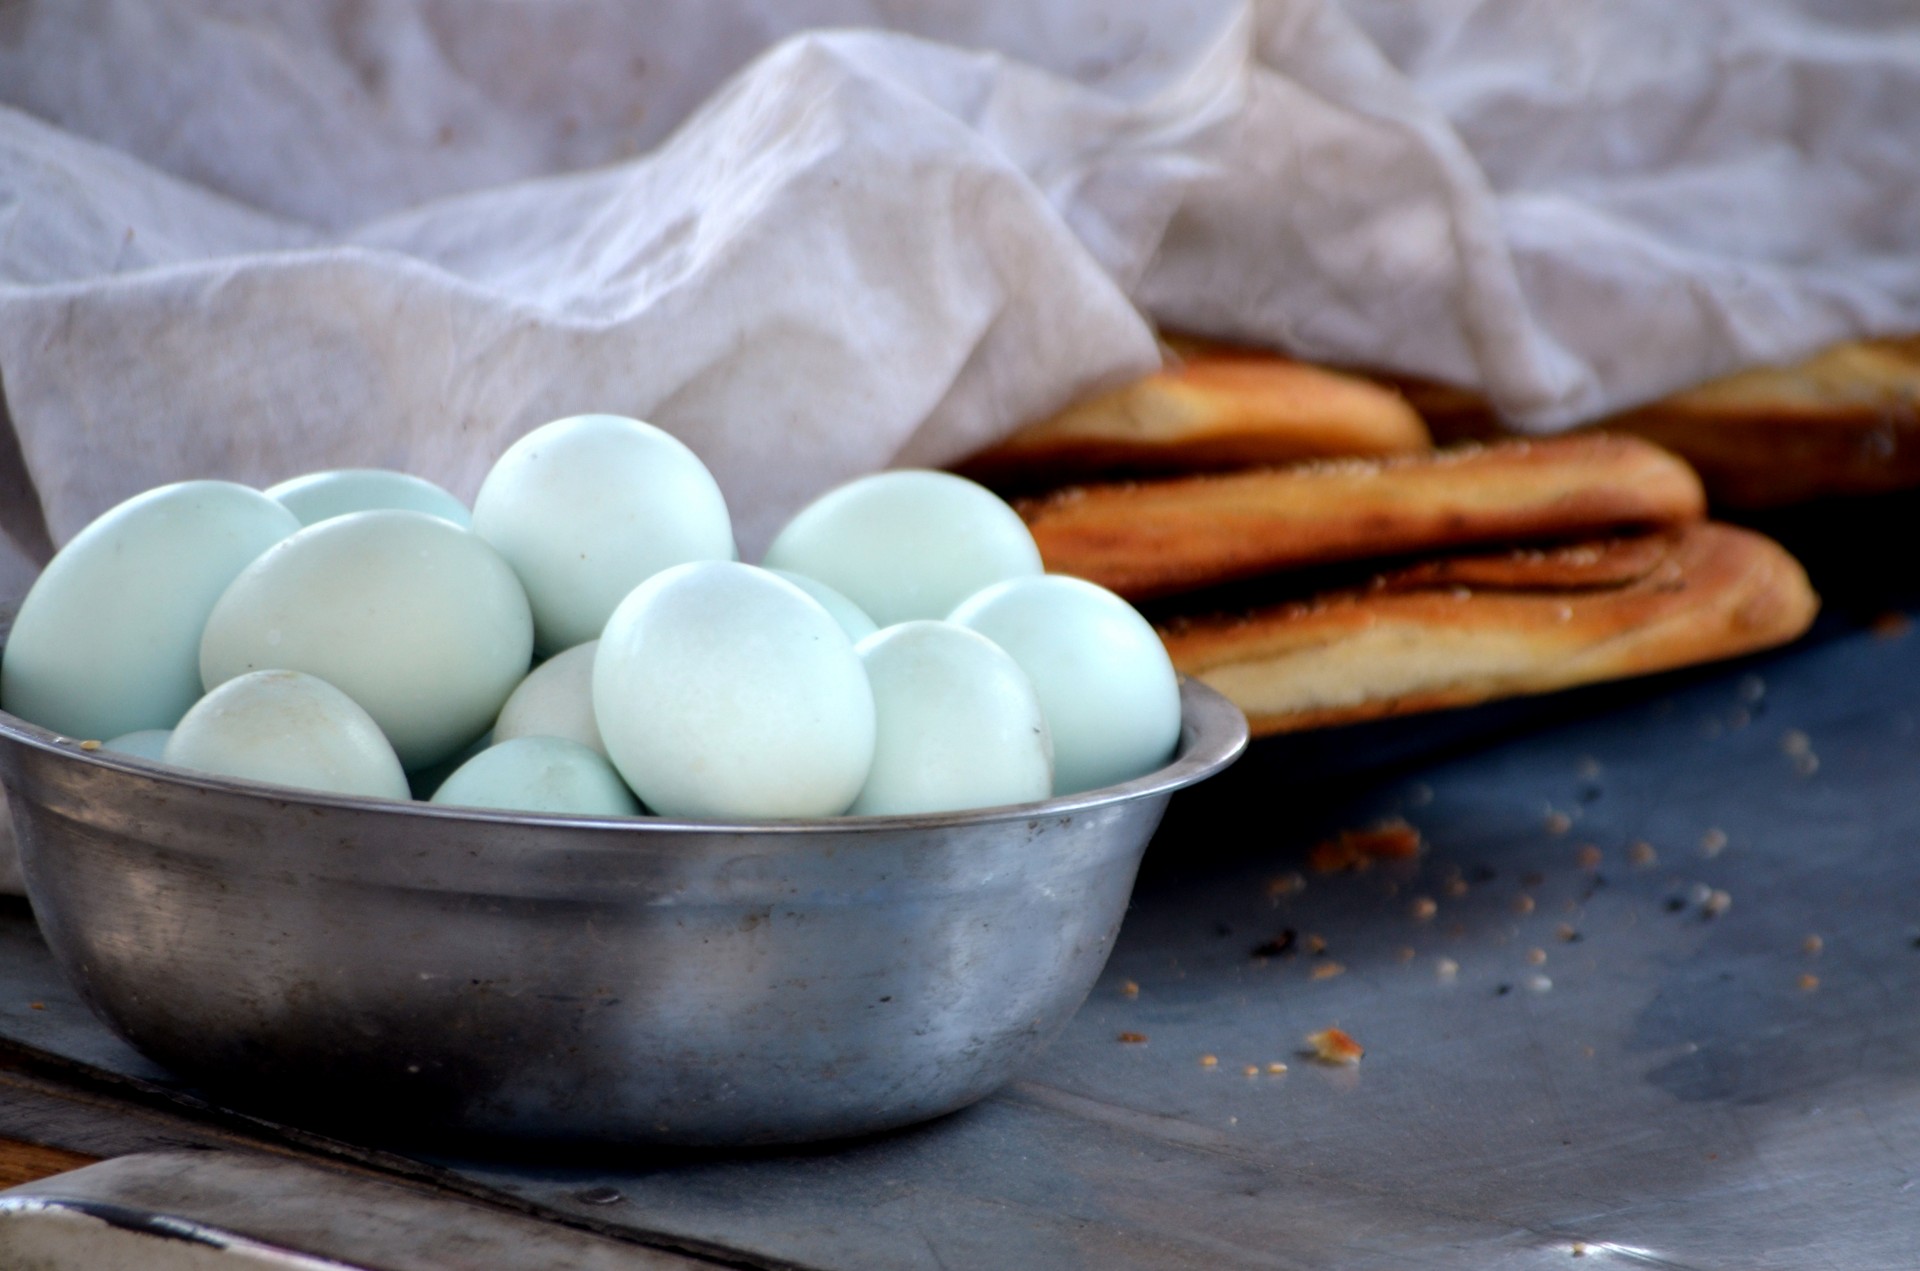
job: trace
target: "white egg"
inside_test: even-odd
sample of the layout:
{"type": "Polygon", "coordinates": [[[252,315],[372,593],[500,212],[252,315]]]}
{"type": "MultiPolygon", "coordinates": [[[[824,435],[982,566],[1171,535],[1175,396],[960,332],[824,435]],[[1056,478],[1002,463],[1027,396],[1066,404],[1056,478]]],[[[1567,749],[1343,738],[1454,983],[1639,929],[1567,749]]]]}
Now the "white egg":
{"type": "Polygon", "coordinates": [[[763,562],[767,568],[798,572],[840,591],[882,627],[917,618],[943,619],[961,600],[993,582],[1042,572],[1041,556],[1020,515],[990,490],[954,475],[934,471],[901,470],[860,478],[825,494],[798,513],[776,537],[763,562]]]}
{"type": "Polygon", "coordinates": [[[1008,652],[1032,680],[1048,720],[1054,744],[1055,793],[1069,794],[1126,781],[1156,769],[1170,759],[1180,736],[1181,712],[1177,674],[1153,627],[1126,601],[1093,583],[1061,575],[1047,575],[1001,582],[969,598],[954,611],[951,621],[976,630],[1008,652]]]}
{"type": "Polygon", "coordinates": [[[264,492],[291,510],[304,526],[351,512],[384,509],[417,511],[437,516],[463,528],[471,527],[471,513],[455,496],[435,484],[417,476],[387,469],[337,469],[307,474],[270,487],[264,492]]]}
{"type": "Polygon", "coordinates": [[[855,643],[875,633],[879,628],[871,617],[841,593],[821,582],[805,575],[786,570],[773,569],[769,571],[798,587],[822,605],[855,643]]]}
{"type": "Polygon", "coordinates": [[[300,528],[292,512],[255,490],[225,481],[192,481],[159,488],[125,501],[93,521],[55,556],[23,599],[0,665],[0,705],[26,720],[79,739],[105,739],[140,730],[172,727],[201,694],[199,651],[202,630],[218,598],[236,576],[262,553],[300,528]]]}
{"type": "Polygon", "coordinates": [[[531,662],[532,624],[526,599],[512,571],[482,539],[441,519],[418,512],[381,510],[347,514],[306,527],[278,544],[236,577],[208,617],[201,650],[201,672],[208,689],[249,671],[272,668],[304,671],[336,685],[378,721],[407,768],[426,767],[453,754],[487,729],[531,662]]]}
{"type": "Polygon", "coordinates": [[[885,628],[856,646],[873,687],[877,724],[874,759],[865,785],[849,811],[859,816],[952,811],[1046,799],[1051,791],[1052,771],[1047,725],[1033,686],[1015,661],[985,637],[949,622],[918,620],[885,628]]]}
{"type": "Polygon", "coordinates": [[[163,751],[162,762],[186,768],[274,784],[351,795],[408,800],[411,794],[399,760],[375,721],[345,693],[313,675],[277,669],[253,672],[227,681],[209,693],[181,719],[163,751]]]}
{"type": "Polygon", "coordinates": [[[729,515],[720,488],[701,460],[679,440],[651,425],[616,415],[583,415],[549,423],[520,438],[493,466],[474,501],[473,529],[494,546],[519,574],[533,607],[539,651],[547,654],[596,639],[610,614],[633,588],[661,569],[694,560],[733,560],[735,548],[729,515]]]}
{"type": "Polygon", "coordinates": [[[167,741],[171,738],[172,729],[151,729],[132,732],[106,741],[102,746],[103,750],[130,755],[155,761],[161,761],[167,741]]]}
{"type": "Polygon", "coordinates": [[[595,713],[612,762],[646,806],[666,817],[729,819],[832,816],[846,810],[866,778],[874,746],[874,705],[866,674],[846,635],[825,609],[793,585],[753,566],[706,561],[665,570],[634,590],[608,620],[595,661],[592,685],[595,713]]]}
{"type": "Polygon", "coordinates": [[[514,690],[501,709],[492,731],[496,743],[527,736],[563,737],[588,747],[604,757],[607,753],[592,707],[592,669],[599,641],[592,641],[560,653],[535,668],[514,690]]]}
{"type": "Polygon", "coordinates": [[[476,755],[449,776],[431,798],[433,803],[543,813],[564,813],[605,816],[638,816],[641,806],[605,757],[574,741],[552,736],[524,736],[494,745],[476,755]]]}

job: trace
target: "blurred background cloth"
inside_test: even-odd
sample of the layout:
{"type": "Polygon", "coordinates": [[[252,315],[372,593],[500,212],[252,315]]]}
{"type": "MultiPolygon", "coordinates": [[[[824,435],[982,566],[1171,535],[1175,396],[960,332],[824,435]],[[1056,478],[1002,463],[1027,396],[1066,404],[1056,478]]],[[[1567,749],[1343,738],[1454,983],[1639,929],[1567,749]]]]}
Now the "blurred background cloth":
{"type": "Polygon", "coordinates": [[[1839,339],[1920,330],[1920,18],[1909,4],[1837,0],[1291,0],[1101,4],[1088,0],[0,0],[0,423],[0,594],[18,594],[44,554],[117,500],[165,481],[215,475],[262,485],[325,466],[393,466],[471,496],[496,455],[526,429],[570,412],[609,411],[652,419],[692,444],[728,491],[748,560],[801,502],[853,473],[952,460],[1079,396],[1157,365],[1155,324],[1480,388],[1514,424],[1553,430],[1752,364],[1792,360],[1839,339]]]}

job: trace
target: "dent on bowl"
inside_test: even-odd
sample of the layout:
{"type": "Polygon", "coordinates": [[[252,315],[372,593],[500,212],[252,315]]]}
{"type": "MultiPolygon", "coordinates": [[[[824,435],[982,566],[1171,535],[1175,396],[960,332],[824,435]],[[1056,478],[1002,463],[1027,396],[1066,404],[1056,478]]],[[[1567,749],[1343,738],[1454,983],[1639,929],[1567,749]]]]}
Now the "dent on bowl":
{"type": "Polygon", "coordinates": [[[61,968],[99,1017],[152,1059],[222,1095],[310,1120],[504,1136],[710,1145],[795,1142],[881,1131],[960,1108],[1000,1086],[1067,1023],[1109,955],[1143,851],[1173,792],[1227,766],[1246,745],[1245,718],[1218,693],[1186,681],[1179,755],[1165,768],[1129,783],[1045,802],[955,814],[734,824],[534,816],[292,792],[93,751],[0,712],[0,757],[33,910],[61,968]]]}

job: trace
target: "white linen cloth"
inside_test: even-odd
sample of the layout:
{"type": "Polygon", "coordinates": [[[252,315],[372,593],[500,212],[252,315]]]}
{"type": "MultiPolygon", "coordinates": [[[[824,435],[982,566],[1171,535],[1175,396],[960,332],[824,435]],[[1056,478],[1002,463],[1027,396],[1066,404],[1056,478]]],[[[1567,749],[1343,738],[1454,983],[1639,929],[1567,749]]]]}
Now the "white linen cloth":
{"type": "Polygon", "coordinates": [[[952,459],[1097,386],[1155,364],[1150,322],[1480,387],[1521,426],[1560,428],[1750,363],[1793,359],[1841,337],[1920,330],[1920,26],[1909,5],[1847,0],[1281,0],[1145,4],[1018,0],[17,0],[0,11],[0,383],[18,456],[0,439],[0,521],[12,548],[0,591],[17,595],[38,559],[111,503],[166,480],[212,475],[261,484],[326,466],[399,466],[470,496],[495,455],[530,426],[579,410],[628,412],[668,427],[704,455],[729,495],[749,560],[800,502],[858,471],[952,459]]]}

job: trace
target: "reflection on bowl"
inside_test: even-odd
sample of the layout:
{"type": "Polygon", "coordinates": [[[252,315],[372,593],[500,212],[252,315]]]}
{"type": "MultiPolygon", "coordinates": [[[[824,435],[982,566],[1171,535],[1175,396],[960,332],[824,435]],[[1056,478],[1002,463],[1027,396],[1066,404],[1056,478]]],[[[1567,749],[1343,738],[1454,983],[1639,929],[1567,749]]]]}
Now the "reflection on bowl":
{"type": "Polygon", "coordinates": [[[217,1093],[311,1123],[545,1138],[722,1145],[811,1141],[896,1127],[968,1105],[1003,1083],[1067,1023],[1106,963],[1145,846],[1172,793],[1227,766],[1246,745],[1245,718],[1218,693],[1186,681],[1180,753],[1163,769],[1125,784],[1033,804],[936,815],[729,824],[528,815],[292,792],[97,752],[0,713],[0,773],[11,802],[27,889],[55,959],[99,1016],[148,1056],[217,1093]]]}

